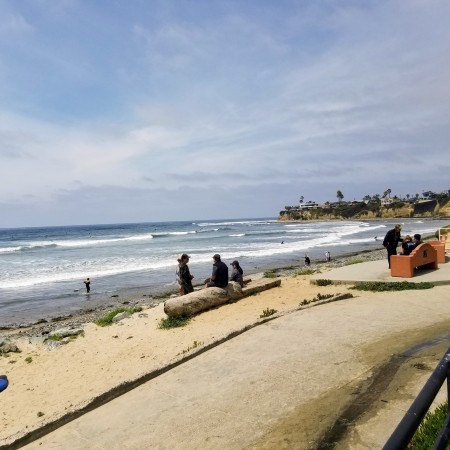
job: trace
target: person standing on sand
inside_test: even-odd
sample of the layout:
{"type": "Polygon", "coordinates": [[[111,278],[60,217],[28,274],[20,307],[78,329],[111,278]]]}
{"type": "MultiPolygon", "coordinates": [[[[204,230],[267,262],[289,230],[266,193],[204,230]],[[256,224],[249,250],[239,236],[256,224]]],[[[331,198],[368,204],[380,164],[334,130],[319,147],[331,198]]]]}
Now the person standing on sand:
{"type": "Polygon", "coordinates": [[[397,224],[393,229],[388,231],[383,241],[383,245],[387,251],[388,265],[390,269],[390,257],[397,254],[397,249],[398,243],[403,241],[400,234],[401,230],[401,224],[397,224]]]}
{"type": "Polygon", "coordinates": [[[178,259],[179,264],[177,271],[177,275],[179,286],[179,295],[185,295],[194,291],[192,283],[194,276],[190,274],[190,271],[188,265],[190,256],[186,254],[182,254],[178,259]]]}
{"type": "Polygon", "coordinates": [[[326,262],[331,262],[331,255],[329,251],[328,250],[325,254],[326,258],[326,262]]]}
{"type": "Polygon", "coordinates": [[[311,261],[310,260],[309,256],[307,255],[306,254],[304,259],[305,263],[305,266],[310,266],[311,261]]]}
{"type": "Polygon", "coordinates": [[[90,291],[90,278],[88,277],[84,282],[84,283],[86,287],[86,292],[89,293],[90,291]]]}

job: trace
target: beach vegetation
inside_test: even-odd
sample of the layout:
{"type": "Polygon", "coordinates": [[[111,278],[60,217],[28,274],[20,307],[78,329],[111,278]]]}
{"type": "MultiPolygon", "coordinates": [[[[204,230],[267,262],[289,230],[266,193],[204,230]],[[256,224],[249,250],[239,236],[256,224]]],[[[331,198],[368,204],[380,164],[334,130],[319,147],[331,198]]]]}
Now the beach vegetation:
{"type": "Polygon", "coordinates": [[[321,286],[327,286],[332,284],[332,281],[328,279],[318,279],[315,281],[316,285],[321,286]]]}
{"type": "Polygon", "coordinates": [[[448,413],[448,407],[447,402],[439,405],[433,412],[429,412],[425,415],[424,419],[414,435],[407,448],[412,450],[425,450],[434,448],[434,444],[443,425],[448,413]]]}
{"type": "Polygon", "coordinates": [[[95,321],[95,324],[102,327],[108,326],[112,324],[113,322],[113,318],[118,314],[124,312],[128,312],[131,314],[142,311],[142,307],[119,307],[115,308],[104,316],[95,321]]]}
{"type": "Polygon", "coordinates": [[[278,275],[273,271],[267,271],[265,272],[264,273],[264,277],[267,278],[276,278],[278,275]]]}
{"type": "Polygon", "coordinates": [[[25,362],[29,364],[33,361],[32,357],[30,356],[29,356],[25,358],[25,362]]]}
{"type": "Polygon", "coordinates": [[[10,364],[14,364],[18,361],[14,360],[11,360],[7,362],[10,364]]]}
{"type": "Polygon", "coordinates": [[[314,269],[310,268],[304,268],[296,273],[295,276],[310,275],[314,274],[315,273],[314,269]]]}
{"type": "Polygon", "coordinates": [[[182,350],[182,352],[178,354],[178,355],[187,353],[194,349],[199,347],[203,345],[205,343],[202,341],[197,341],[195,340],[192,345],[193,346],[190,346],[186,349],[182,350]]]}
{"type": "Polygon", "coordinates": [[[365,282],[357,283],[349,289],[354,289],[364,291],[380,292],[389,291],[418,290],[429,289],[434,287],[433,283],[427,282],[422,282],[416,283],[405,281],[400,282],[365,282]]]}
{"type": "Polygon", "coordinates": [[[162,318],[158,325],[158,328],[163,329],[169,329],[178,327],[182,327],[188,324],[192,317],[188,316],[181,316],[179,317],[170,317],[162,318]]]}
{"type": "Polygon", "coordinates": [[[260,318],[268,317],[278,312],[277,310],[273,309],[265,308],[260,316],[260,318]]]}
{"type": "Polygon", "coordinates": [[[62,336],[58,335],[51,335],[53,336],[48,336],[46,340],[49,341],[62,341],[64,338],[62,336]]]}
{"type": "Polygon", "coordinates": [[[44,414],[42,411],[38,411],[40,412],[37,412],[37,417],[41,417],[45,415],[44,414]]]}
{"type": "Polygon", "coordinates": [[[362,263],[364,262],[364,260],[360,258],[354,258],[349,260],[348,260],[343,264],[346,265],[352,265],[362,263]]]}
{"type": "Polygon", "coordinates": [[[324,294],[318,293],[312,300],[304,299],[301,303],[300,301],[299,306],[304,306],[310,304],[308,303],[316,302],[322,300],[328,299],[335,296],[335,294],[324,294]]]}
{"type": "Polygon", "coordinates": [[[328,299],[334,296],[336,294],[322,294],[318,293],[317,296],[311,301],[318,301],[328,299]]]}

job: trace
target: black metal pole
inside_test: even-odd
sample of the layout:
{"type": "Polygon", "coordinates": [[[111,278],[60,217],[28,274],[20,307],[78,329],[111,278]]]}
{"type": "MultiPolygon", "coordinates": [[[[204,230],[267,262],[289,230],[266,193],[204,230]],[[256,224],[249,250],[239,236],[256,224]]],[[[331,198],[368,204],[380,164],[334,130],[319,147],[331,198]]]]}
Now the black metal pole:
{"type": "Polygon", "coordinates": [[[411,406],[383,448],[383,450],[401,450],[405,449],[422,421],[430,406],[439,391],[447,376],[448,371],[447,367],[450,360],[450,347],[444,356],[440,361],[428,380],[411,406]]]}

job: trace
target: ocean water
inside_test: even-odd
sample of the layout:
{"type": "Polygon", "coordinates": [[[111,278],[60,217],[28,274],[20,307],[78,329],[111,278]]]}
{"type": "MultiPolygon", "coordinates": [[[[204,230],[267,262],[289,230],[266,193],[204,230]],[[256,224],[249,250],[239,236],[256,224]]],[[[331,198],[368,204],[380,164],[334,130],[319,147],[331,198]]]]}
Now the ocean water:
{"type": "MultiPolygon", "coordinates": [[[[175,274],[177,255],[187,253],[191,256],[190,267],[195,282],[201,282],[210,275],[213,253],[219,253],[227,264],[237,258],[246,274],[303,261],[306,252],[313,261],[325,259],[324,253],[330,250],[332,257],[362,250],[381,248],[381,242],[387,230],[393,227],[394,221],[333,221],[290,223],[279,222],[272,218],[253,219],[173,222],[0,229],[0,326],[33,322],[39,319],[64,315],[109,302],[113,295],[128,293],[156,295],[176,290],[175,274]],[[83,280],[88,276],[91,280],[91,293],[86,295],[83,280]]],[[[440,220],[403,220],[403,234],[431,233],[448,222],[440,220]]]]}

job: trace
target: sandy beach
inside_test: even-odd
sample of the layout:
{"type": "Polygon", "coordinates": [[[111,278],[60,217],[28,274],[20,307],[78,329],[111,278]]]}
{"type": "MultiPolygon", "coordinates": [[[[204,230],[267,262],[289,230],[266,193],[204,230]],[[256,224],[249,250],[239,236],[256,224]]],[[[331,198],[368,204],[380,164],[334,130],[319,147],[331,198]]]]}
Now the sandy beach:
{"type": "MultiPolygon", "coordinates": [[[[30,343],[30,336],[38,336],[48,324],[39,325],[23,330],[3,330],[0,337],[10,337],[22,352],[9,354],[0,358],[0,373],[8,376],[11,385],[1,395],[2,402],[0,443],[4,445],[12,442],[33,430],[83,408],[94,399],[126,382],[138,380],[171,364],[175,365],[230,335],[252,327],[262,321],[260,317],[265,309],[275,309],[278,315],[287,315],[299,309],[300,301],[313,299],[318,294],[332,294],[349,292],[349,286],[335,285],[322,287],[310,284],[308,275],[294,275],[298,268],[290,268],[283,271],[281,287],[266,291],[197,315],[184,327],[169,329],[161,329],[157,326],[164,317],[163,304],[153,300],[147,303],[141,298],[135,301],[143,306],[143,311],[108,327],[100,327],[92,323],[93,316],[72,318],[70,323],[82,324],[83,334],[63,345],[50,349],[43,343],[30,343]]],[[[363,255],[359,258],[371,259],[384,257],[384,250],[363,255]]],[[[394,348],[411,341],[411,337],[401,338],[397,336],[394,348]]],[[[377,350],[382,359],[392,352],[392,346],[377,350]]],[[[323,272],[344,262],[342,260],[319,268],[323,272]]],[[[378,294],[364,293],[357,296],[370,297],[378,294]]],[[[62,322],[51,326],[57,328],[66,324],[62,322]]]]}

